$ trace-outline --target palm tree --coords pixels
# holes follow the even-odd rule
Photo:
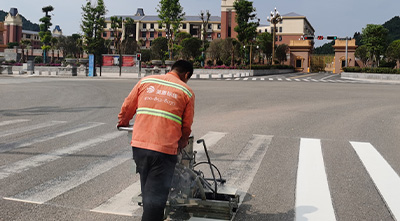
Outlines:
[[[22,56],[20,62],[25,63],[26,59],[25,54],[25,48],[31,44],[31,41],[29,40],[22,40],[21,39],[20,44],[22,51]]]
[[[50,44],[52,52],[51,63],[54,63],[54,51],[57,47],[58,39],[56,37],[52,37],[50,42],[51,46]]]

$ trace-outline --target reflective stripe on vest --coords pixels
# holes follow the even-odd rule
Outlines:
[[[150,108],[138,108],[137,110],[137,114],[145,114],[150,115],[157,116],[172,120],[180,124],[182,124],[182,118],[176,115],[166,111]]]
[[[141,81],[141,84],[146,83],[153,83],[168,86],[181,90],[185,93],[190,97],[192,97],[192,93],[185,87],[181,85],[171,82],[159,79],[153,78],[148,78]]]

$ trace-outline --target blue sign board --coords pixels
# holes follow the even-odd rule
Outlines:
[[[89,54],[89,70],[88,75],[89,77],[93,77],[94,75],[94,67],[95,69],[94,64],[94,56],[93,54]]]

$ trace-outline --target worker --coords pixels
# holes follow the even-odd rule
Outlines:
[[[188,140],[191,133],[191,126],[193,122],[195,97],[191,88],[186,84],[194,72],[192,64],[187,61],[179,60],[174,63],[170,72],[165,75],[158,75],[145,77],[138,82],[125,100],[118,116],[119,121],[117,127],[127,126],[136,113],[136,118],[134,123],[131,144],[133,152],[133,158],[136,164],[137,171],[140,177],[143,205],[143,210],[142,221],[159,221],[164,219],[164,211],[169,192],[176,163],[178,151],[182,149],[188,144]]]

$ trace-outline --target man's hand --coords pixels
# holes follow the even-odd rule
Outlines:
[[[181,138],[178,143],[178,153],[180,153],[188,144],[188,140],[185,140]]]
[[[130,125],[123,124],[120,122],[116,125],[117,129],[121,127],[127,127]]]

